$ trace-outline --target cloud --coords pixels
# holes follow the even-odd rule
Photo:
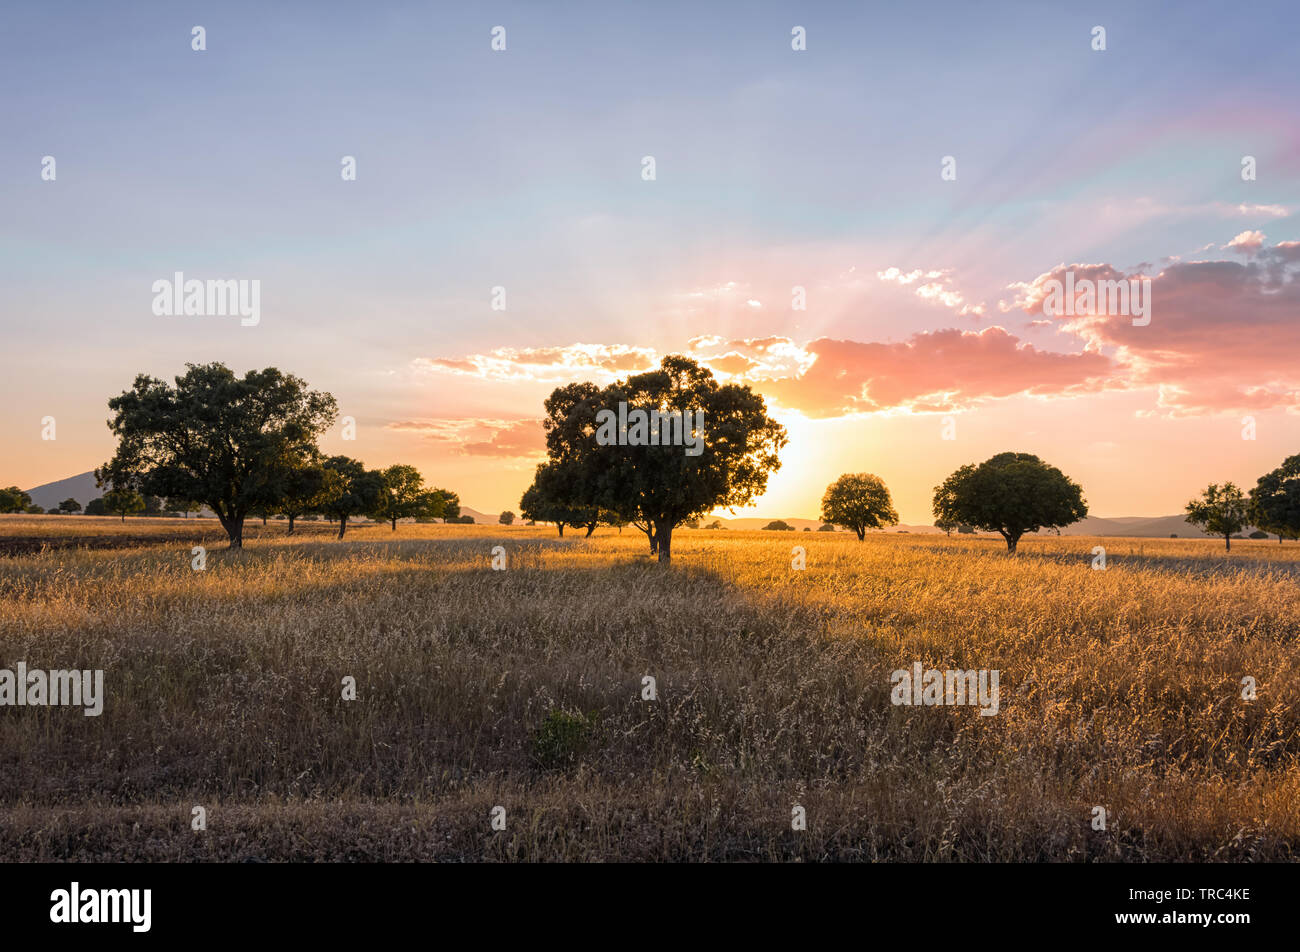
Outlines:
[[[979,318],[985,315],[985,304],[971,305],[966,302],[962,293],[951,288],[952,278],[951,269],[924,271],[918,268],[905,273],[897,267],[892,266],[877,273],[877,277],[881,282],[898,284],[905,287],[924,281],[915,288],[913,293],[924,300],[937,303],[956,312],[960,316],[974,315]]]
[[[1060,330],[1077,337],[1087,351],[1109,353],[1122,368],[1129,389],[1154,389],[1157,410],[1176,417],[1231,411],[1300,410],[1300,242],[1289,241],[1265,248],[1260,244],[1247,262],[1222,260],[1172,263],[1150,278],[1150,324],[1135,327],[1128,315],[1097,313],[1055,318]],[[1048,280],[1063,280],[1065,271],[1073,270],[1076,277],[1125,277],[1110,265],[1074,265],[1059,267],[1018,288],[1017,303],[1036,317],[1042,316],[1043,287]],[[1253,235],[1236,244],[1254,246]]]
[[[1250,256],[1254,255],[1262,247],[1266,237],[1262,232],[1248,230],[1240,233],[1230,240],[1227,245],[1222,247],[1226,250],[1232,250]]]
[[[387,424],[386,429],[421,434],[426,440],[446,444],[453,452],[467,456],[510,458],[528,458],[544,456],[546,445],[541,419],[500,420],[476,418],[457,418],[410,421],[398,421]]]
[[[503,348],[461,359],[419,358],[415,361],[417,367],[436,372],[444,372],[493,380],[553,382],[595,378],[609,380],[631,373],[649,369],[658,364],[653,349],[628,345],[598,345],[577,343],[568,346],[524,349]]]

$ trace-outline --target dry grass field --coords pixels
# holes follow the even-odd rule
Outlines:
[[[695,860],[1032,861],[1295,860],[1300,847],[1300,544],[1195,541],[1029,537],[1012,558],[999,540],[933,536],[681,530],[670,570],[651,562],[642,534],[601,529],[589,541],[534,527],[358,526],[339,544],[324,523],[307,523],[289,540],[281,523],[249,523],[244,552],[226,552],[215,521],[0,516],[0,667],[104,669],[107,700],[99,718],[75,708],[0,707],[0,860]],[[893,706],[889,672],[919,661],[927,668],[998,669],[1001,701],[995,717],[971,707]],[[206,571],[191,570],[193,544],[208,545]],[[190,830],[193,806],[207,808],[207,831]],[[506,548],[508,570],[490,569],[492,546]],[[657,679],[658,700],[642,701],[643,676]],[[791,830],[793,805],[806,808],[807,830]],[[807,547],[807,569],[790,568],[794,545]],[[1096,544],[1107,547],[1107,570],[1090,568]],[[1242,677],[1257,679],[1258,699],[1242,699]],[[489,812],[505,807],[506,830],[491,830]],[[1093,806],[1107,809],[1107,830],[1092,829]],[[344,677],[356,678],[357,700],[341,699]]]

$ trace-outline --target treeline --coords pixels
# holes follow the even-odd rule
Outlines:
[[[377,471],[348,456],[325,457],[315,442],[337,417],[337,403],[331,394],[310,390],[302,380],[273,368],[249,372],[240,379],[222,364],[189,365],[174,385],[140,374],[131,389],[110,400],[110,428],[119,440],[115,456],[94,472],[98,485],[112,487],[103,498],[113,512],[143,511],[147,496],[166,498],[169,510],[189,512],[207,506],[225,528],[232,548],[241,548],[244,522],[249,517],[285,516],[292,534],[296,519],[321,515],[338,522],[341,540],[349,520],[364,516],[395,525],[400,518],[457,520],[460,506],[457,494],[426,486],[416,467],[399,464]]]

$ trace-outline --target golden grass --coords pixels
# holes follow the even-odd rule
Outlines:
[[[104,668],[108,701],[99,719],[71,709],[0,708],[0,856],[22,859],[533,859],[1196,860],[1293,859],[1300,855],[1300,545],[1237,541],[1228,557],[1214,540],[1027,539],[1013,558],[991,539],[680,530],[670,571],[650,561],[644,537],[632,529],[560,540],[548,529],[427,525],[364,526],[337,544],[322,522],[287,540],[283,523],[250,524],[243,553],[221,549],[212,520],[4,517],[0,538],[47,538],[50,548],[0,559],[0,667]],[[888,674],[917,660],[926,667],[999,669],[1000,714],[982,718],[974,707],[893,707]],[[125,549],[58,547],[101,535],[122,537]],[[507,808],[507,831],[492,833],[487,813],[497,803]],[[502,544],[510,556],[507,572],[490,570],[490,548]],[[207,571],[191,571],[191,544],[208,545]],[[194,804],[210,811],[205,834],[188,828]],[[790,831],[793,804],[807,808],[808,830]],[[641,701],[641,678],[655,676],[660,699]],[[1092,806],[1108,809],[1108,831],[1091,830]],[[343,676],[356,677],[359,700],[340,700]],[[791,570],[793,545],[807,547],[807,570]],[[1089,568],[1096,544],[1107,547],[1108,570]],[[1258,700],[1241,699],[1244,675],[1257,679]]]

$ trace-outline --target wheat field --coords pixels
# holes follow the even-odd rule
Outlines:
[[[993,538],[678,530],[671,569],[651,561],[644,536],[632,529],[559,539],[550,528],[424,525],[357,526],[339,543],[326,523],[306,523],[289,539],[282,523],[248,524],[243,552],[227,552],[215,521],[0,516],[0,667],[103,669],[107,700],[99,718],[72,708],[0,707],[0,860],[302,861],[677,861],[1250,861],[1300,858],[1300,544],[1182,540],[1028,537],[1014,558]],[[926,668],[998,669],[1001,697],[995,717],[968,706],[894,706],[889,675],[918,661]],[[205,570],[192,569],[193,545],[207,547]],[[1094,545],[1106,547],[1107,569],[1092,569]],[[191,829],[193,807],[206,809],[206,830]],[[504,548],[507,569],[491,568],[493,546]],[[793,807],[803,807],[807,829],[792,830]],[[792,568],[794,546],[806,549],[806,569]],[[658,698],[643,700],[644,677],[653,676]],[[490,815],[503,806],[506,829],[493,830]],[[1106,810],[1106,830],[1094,829],[1094,807]],[[1244,677],[1258,684],[1254,700],[1243,699]],[[356,700],[342,699],[347,677],[355,678]]]

